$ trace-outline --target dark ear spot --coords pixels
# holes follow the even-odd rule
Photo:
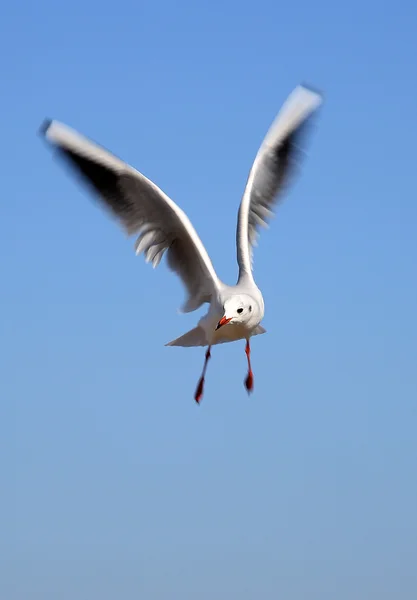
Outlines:
[[[252,310],[252,306],[249,306],[249,312],[253,311]]]

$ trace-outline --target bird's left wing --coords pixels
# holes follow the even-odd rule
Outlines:
[[[265,226],[268,219],[272,214],[274,204],[281,196],[298,162],[300,151],[300,144],[305,124],[310,116],[318,107],[322,101],[321,95],[303,86],[298,86],[287,99],[270,128],[257,154],[250,172],[238,214],[237,235],[237,257],[241,276],[246,273],[251,275],[252,267],[252,249],[256,242],[259,226]]]
[[[188,292],[187,300],[182,308],[183,312],[190,312],[195,310],[205,302],[209,302],[212,295],[218,288],[220,283],[206,250],[186,214],[161,190],[141,173],[100,146],[64,125],[56,121],[46,121],[41,129],[46,138],[90,186],[111,213],[121,224],[128,235],[137,234],[136,253],[144,253],[146,260],[156,267],[166,251],[169,267],[179,276]]]

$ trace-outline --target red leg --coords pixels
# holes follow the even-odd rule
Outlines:
[[[207,367],[208,362],[211,356],[210,349],[211,351],[211,346],[208,346],[208,348],[205,355],[205,360],[203,369],[202,374],[198,383],[194,397],[195,401],[199,403],[201,399],[203,394],[204,386],[205,375]]]
[[[253,375],[251,366],[250,353],[251,353],[249,339],[246,341],[246,345],[245,352],[247,357],[248,365],[248,372],[247,376],[245,380],[245,386],[249,394],[253,389]]]

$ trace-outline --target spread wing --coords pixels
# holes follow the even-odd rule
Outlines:
[[[166,252],[168,265],[181,279],[188,293],[188,298],[182,309],[184,313],[194,311],[205,302],[210,302],[211,296],[218,286],[219,281],[207,252],[186,214],[163,192],[152,182],[143,175],[109,152],[61,123],[54,121],[47,121],[41,130],[47,139],[90,187],[109,211],[121,224],[128,235],[137,235],[136,254],[144,253],[146,260],[156,267]]]
[[[300,145],[308,119],[321,103],[322,99],[321,95],[302,86],[298,86],[287,99],[270,128],[258,152],[250,172],[238,214],[237,235],[237,256],[241,277],[244,273],[250,274],[252,270],[252,251],[257,239],[259,226],[266,226],[268,219],[272,216],[274,204],[280,199],[300,158]]]

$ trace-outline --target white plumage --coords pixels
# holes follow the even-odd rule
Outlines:
[[[129,235],[137,236],[135,247],[137,254],[143,253],[146,260],[156,267],[166,252],[168,265],[181,279],[187,291],[187,298],[182,308],[184,312],[194,311],[204,303],[209,303],[209,310],[195,328],[166,345],[175,346],[208,346],[204,368],[195,396],[197,402],[201,398],[206,367],[212,345],[242,339],[246,339],[246,352],[248,359],[248,376],[245,383],[249,392],[253,386],[249,341],[250,337],[266,332],[260,324],[264,314],[263,296],[255,283],[252,270],[252,252],[261,226],[265,226],[272,213],[275,202],[280,199],[298,161],[302,132],[310,116],[322,102],[321,94],[299,85],[290,95],[270,128],[254,160],[239,209],[236,235],[239,276],[236,286],[229,286],[220,281],[204,246],[186,214],[158,187],[141,173],[100,146],[57,121],[46,121],[42,130],[48,140],[92,189]]]

